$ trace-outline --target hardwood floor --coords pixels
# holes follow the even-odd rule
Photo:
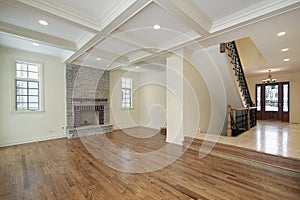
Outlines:
[[[212,134],[198,133],[196,134],[196,138],[202,140],[205,138],[205,140],[216,141],[219,143],[250,149],[257,151],[279,156],[296,158],[300,159],[300,124],[293,124],[286,122],[273,121],[263,120],[258,120],[256,126],[245,132],[236,137],[232,137],[222,136]]]
[[[163,135],[154,133],[147,129],[129,130],[128,135],[118,131],[105,135],[90,136],[80,139],[69,140],[61,139],[0,148],[0,199],[106,199],[228,199],[300,199],[300,173],[284,169],[277,171],[267,167],[263,168],[223,158],[213,155],[208,155],[200,160],[197,151],[186,150],[182,156],[170,165],[152,172],[138,173],[123,172],[108,167],[105,162],[119,161],[118,166],[130,170],[133,159],[130,155],[131,151],[141,154],[152,152],[167,146]],[[158,162],[169,155],[174,156],[174,152],[182,151],[182,147],[172,145],[164,154],[153,157],[148,162]],[[104,151],[108,143],[121,151]],[[144,132],[148,134],[148,138],[137,138],[136,136]],[[92,153],[88,149],[94,149]]]

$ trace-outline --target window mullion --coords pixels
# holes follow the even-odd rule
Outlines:
[[[29,110],[29,81],[27,81],[27,110]]]
[[[132,108],[132,78],[126,77],[122,77],[121,87],[122,89],[122,108],[124,109],[128,109]]]
[[[40,103],[41,99],[40,98],[40,65],[38,65],[30,63],[21,62],[17,61],[16,63],[15,70],[16,70],[15,77],[15,93],[16,91],[15,98],[16,102],[15,107],[16,105],[16,110],[39,110],[40,108]],[[22,67],[19,68],[17,67],[21,64],[26,66],[26,68]],[[30,65],[34,65],[30,67]]]

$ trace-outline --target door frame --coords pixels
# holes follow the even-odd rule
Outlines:
[[[290,114],[290,82],[288,81],[284,82],[281,82],[261,84],[256,84],[255,87],[255,101],[257,106],[257,90],[258,86],[261,86],[260,103],[261,103],[260,106],[261,110],[257,109],[257,119],[260,120],[276,120],[280,121],[289,122]],[[278,111],[265,111],[265,86],[269,86],[267,85],[278,85]],[[287,112],[283,111],[283,106],[284,102],[283,101],[283,85],[284,85],[287,84],[288,86],[288,110]]]

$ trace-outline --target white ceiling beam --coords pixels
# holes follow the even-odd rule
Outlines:
[[[5,3],[13,6],[17,6],[37,12],[50,17],[53,17],[64,22],[72,24],[84,30],[94,33],[99,33],[99,24],[95,21],[94,20],[85,18],[81,16],[76,13],[70,11],[55,4],[51,1],[37,0],[12,0],[6,1],[0,0]]]
[[[94,63],[90,63],[85,61],[84,64],[84,66],[94,68],[105,70],[107,70],[106,66],[95,65]],[[76,60],[71,63],[77,65],[82,65],[82,61]]]
[[[101,30],[105,28],[107,26],[116,18],[120,15],[138,0],[121,0],[123,1],[118,1],[118,3],[114,5],[115,6],[111,9],[110,9],[109,13],[106,14],[104,18],[100,20],[100,25],[99,23],[100,29],[98,30]],[[146,3],[147,6],[151,1],[147,2]]]
[[[129,61],[127,57],[118,55],[107,51],[101,50],[96,48],[92,48],[86,52],[88,55],[92,55],[93,56],[103,58],[114,61],[122,63],[127,64]]]
[[[125,10],[117,16],[110,21],[110,23],[105,26],[101,31],[101,33],[103,33],[107,36],[118,28],[130,19],[144,8],[149,5],[152,1],[153,0],[136,0],[134,4],[131,5]]]
[[[201,44],[207,47],[211,45],[216,42],[212,39],[218,37],[224,34],[239,28],[270,18],[280,14],[294,10],[300,8],[300,0],[268,0],[251,6],[251,9],[247,8],[236,13],[234,13],[228,17],[223,18],[214,22],[211,29],[211,33],[209,36],[205,37],[198,38],[184,44],[173,46],[170,50],[174,50],[184,48],[190,45],[202,43]],[[264,14],[260,17],[262,11],[263,9]],[[224,38],[218,42],[224,42]],[[226,41],[234,40],[226,38]],[[255,15],[249,16],[254,13],[258,13]],[[205,44],[202,42],[207,41]],[[265,12],[267,8],[268,12]],[[241,19],[235,16],[239,16]]]
[[[103,19],[94,19],[88,18],[77,13],[64,7],[62,7],[58,4],[52,1],[38,0],[11,0],[7,1],[3,0],[0,0],[8,4],[16,6],[17,5],[21,7],[25,8],[53,17],[57,18],[68,23],[70,23],[87,31],[94,33],[99,33],[115,19],[129,8],[139,0],[124,0],[120,1],[105,15]]]
[[[272,17],[279,14],[295,9],[297,9],[300,7],[300,3],[299,0],[266,0],[268,1],[263,1],[246,8],[245,8],[213,22],[212,28],[211,29],[211,33],[214,33],[219,31],[223,31],[230,28],[243,26],[246,24],[257,22],[257,21]]]
[[[133,4],[117,16],[112,20],[110,22],[107,26],[102,29],[102,31],[95,36],[84,45],[68,59],[65,62],[70,63],[76,59],[82,54],[86,52],[90,49],[96,45],[101,41],[107,38],[109,34],[110,34],[135,15],[145,7],[153,1],[151,0],[138,0]]]
[[[70,41],[56,37],[46,34],[35,31],[21,27],[10,24],[4,22],[0,22],[0,31],[6,33],[25,39],[44,44],[55,47],[72,51],[77,51],[77,47],[76,44]]]
[[[101,35],[97,35],[95,36],[86,43],[80,48],[64,62],[67,63],[71,63],[83,54],[84,54],[91,48],[97,44],[106,37],[103,36]]]
[[[144,43],[141,41],[137,41],[136,38],[130,38],[125,35],[117,34],[111,36],[122,41],[130,44],[136,47],[138,51],[135,53],[128,56],[129,64],[127,65],[132,65],[140,62],[157,56],[161,56],[166,57],[163,55],[169,54],[169,50],[172,49],[182,46],[191,41],[196,42],[194,41],[198,39],[201,37],[197,34],[193,33],[187,33],[189,34],[172,39],[169,41],[162,43],[159,47],[155,48],[146,48],[144,47],[148,45],[140,45]]]
[[[187,26],[192,30],[199,34],[203,37],[209,35],[212,24],[212,20],[191,0],[171,0],[173,1],[167,0],[154,0],[155,3],[166,11],[174,16],[180,21]]]
[[[122,34],[115,34],[117,35],[112,35],[112,37],[113,37],[120,40],[121,41],[129,44],[136,47],[138,51],[139,50],[143,50],[148,52],[151,53],[155,54],[157,52],[155,51],[154,51],[149,48],[147,48],[147,47],[151,46],[144,43],[146,42],[139,40],[138,41],[135,37],[134,40],[132,37],[130,38],[124,34],[120,35]]]
[[[122,31],[115,31],[113,35],[110,36],[113,37],[121,41],[129,44],[136,47],[137,53],[130,55],[127,56],[129,63],[128,65],[136,63],[146,59],[148,59],[159,55],[158,51],[160,51],[159,49],[151,48],[145,48],[150,45],[148,45],[144,44],[146,43],[142,41],[138,41],[136,38],[130,38],[127,36],[123,34],[117,34]],[[140,52],[143,51],[145,52]]]
[[[193,32],[191,32],[171,39],[167,41],[162,43],[159,47],[160,51],[159,52],[167,50],[167,51],[174,48],[175,47],[180,46],[185,44],[196,40],[201,38],[201,36]]]
[[[122,42],[128,43],[132,45],[133,46],[140,48],[142,48],[142,46],[147,46],[146,42],[142,40],[135,38],[130,37],[126,32],[127,31],[125,31],[120,28],[116,30],[113,33],[108,35],[109,38],[115,38],[121,41]]]

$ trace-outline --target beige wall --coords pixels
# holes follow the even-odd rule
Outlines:
[[[64,137],[65,133],[63,127],[65,127],[65,105],[64,82],[64,67],[60,60],[56,58],[34,53],[2,47],[0,47],[0,88],[1,92],[0,113],[0,146],[10,145],[55,138]],[[18,113],[13,110],[14,106],[13,95],[14,88],[12,71],[16,59],[43,63],[44,69],[44,80],[45,112],[33,113]]]
[[[139,87],[140,84],[139,82],[140,76],[139,78],[139,73],[134,72],[130,72],[122,70],[115,70],[110,72],[110,122],[115,130],[124,128],[135,127],[140,125],[140,97],[139,90],[135,90]],[[124,76],[131,77],[133,80],[133,108],[131,109],[122,109],[121,106],[122,93],[121,88],[121,77]]]
[[[209,92],[205,82],[200,74],[190,63],[185,61],[184,66],[183,74],[185,79],[184,90],[184,110],[185,114],[184,121],[184,134],[187,135],[193,133],[195,130],[199,132],[199,127],[201,132],[207,132],[209,126],[211,115],[211,104]]]
[[[166,84],[167,88],[166,95],[166,99],[167,115],[166,113],[167,121],[167,134],[166,141],[172,143],[181,145],[184,139],[183,126],[184,111],[183,104],[183,67],[182,51],[178,51],[177,54],[174,54],[168,57],[166,61]]]
[[[253,42],[249,37],[248,37],[238,40],[235,41],[238,50],[242,65],[244,68],[248,68],[262,66],[268,65],[265,59],[261,53],[257,48]]]
[[[297,72],[284,73],[276,72],[272,73],[273,77],[277,79],[278,82],[289,81],[290,81],[290,122],[293,123],[300,123],[300,103],[299,105],[300,99],[300,71],[295,71]],[[251,95],[252,98],[255,103],[255,85],[258,84],[262,83],[262,80],[266,78],[267,74],[261,74],[263,75],[250,76],[246,76]]]
[[[158,129],[165,125],[166,117],[166,90],[165,88],[166,76],[165,72],[153,72],[149,71],[144,73],[132,72],[121,70],[110,71],[110,123],[114,125],[114,129],[119,129],[132,127],[141,126]],[[127,76],[133,78],[133,108],[128,110],[124,109],[121,109],[121,83],[120,81],[122,76]]]
[[[203,114],[201,110],[200,117],[200,122],[202,121],[202,117],[206,114],[210,115],[209,125],[208,128],[207,133],[216,134],[224,133],[226,123],[227,107],[228,103],[232,105],[236,102],[240,101],[240,97],[238,96],[236,86],[232,78],[230,70],[232,69],[228,65],[228,63],[226,55],[219,52],[219,45],[215,45],[204,49],[200,49],[197,51],[193,52],[189,59],[189,60],[200,74],[204,81],[207,88],[210,101],[210,112]],[[208,95],[205,92],[204,95]]]
[[[165,126],[166,118],[166,71],[160,72],[146,72],[140,74],[140,89],[139,87],[140,95],[140,125],[146,127],[157,129],[159,129],[163,126]]]

